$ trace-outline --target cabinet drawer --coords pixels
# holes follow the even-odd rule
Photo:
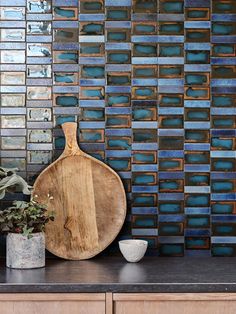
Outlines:
[[[48,294],[0,294],[0,314],[63,314],[67,313],[72,314],[105,314],[105,294],[92,294],[94,293],[86,294]]]
[[[185,294],[114,294],[114,314],[236,314],[236,296],[231,294],[190,294]]]

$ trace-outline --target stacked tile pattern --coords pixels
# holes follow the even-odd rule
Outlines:
[[[118,0],[1,0],[0,7],[1,125],[1,165],[5,167],[17,167],[22,175],[33,183],[39,172],[62,153],[64,139],[60,126],[64,121],[75,121],[79,124],[78,139],[83,150],[105,162],[119,173],[126,188],[128,203],[127,221],[120,238],[141,238],[149,241],[149,253],[154,255],[171,256],[191,255],[196,256],[236,256],[235,153],[236,31],[236,0]],[[16,196],[9,195],[6,202]]]

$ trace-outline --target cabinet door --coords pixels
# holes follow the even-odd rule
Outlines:
[[[105,314],[105,294],[62,294],[48,294],[0,294],[0,314],[67,314]]]
[[[114,314],[236,314],[236,294],[199,294],[194,294],[114,294]]]

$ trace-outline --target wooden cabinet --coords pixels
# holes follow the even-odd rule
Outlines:
[[[105,314],[105,294],[92,294],[49,294],[46,293],[42,294],[0,294],[0,314],[68,314]]]
[[[155,293],[100,293],[60,293],[22,294],[15,294],[0,294],[0,314],[91,314],[236,314],[236,293]]]
[[[113,313],[116,314],[236,314],[236,294],[224,294],[220,293],[210,294],[192,294],[188,293],[182,294],[178,293],[166,294],[143,294],[114,294],[113,299]]]

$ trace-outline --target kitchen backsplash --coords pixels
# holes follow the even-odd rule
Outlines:
[[[128,216],[121,237],[143,238],[149,241],[149,254],[169,256],[236,256],[235,149],[236,35],[236,0],[133,0],[56,0],[0,0],[0,8],[1,124],[1,166],[6,167],[18,167],[21,174],[32,183],[42,169],[54,159],[60,155],[64,146],[64,139],[60,125],[67,121],[77,121],[79,125],[78,138],[82,149],[96,158],[105,162],[119,173],[127,190]],[[8,201],[16,196],[8,195]]]

